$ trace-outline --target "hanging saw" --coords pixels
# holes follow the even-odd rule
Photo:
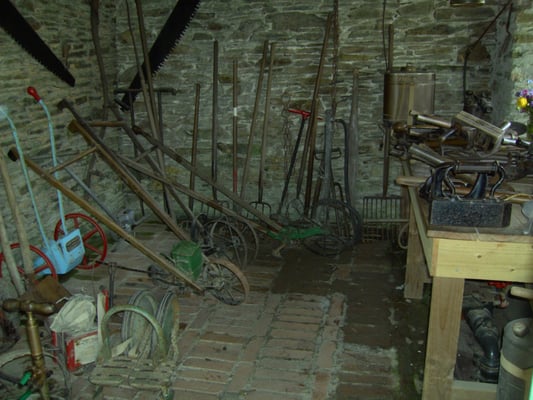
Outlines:
[[[75,79],[63,64],[56,56],[9,0],[0,0],[0,26],[27,52],[42,65],[63,81],[73,87],[75,84]]]
[[[153,75],[159,70],[172,50],[179,41],[195,14],[199,6],[200,0],[178,0],[178,1],[152,46],[149,52],[149,62],[150,74]],[[121,100],[117,101],[123,110],[129,110],[141,89],[141,78],[138,72],[129,86],[129,90],[130,94],[125,94]],[[143,62],[142,67],[143,74],[146,74],[147,67]]]

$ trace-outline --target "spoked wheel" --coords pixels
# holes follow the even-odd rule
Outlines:
[[[80,213],[71,213],[65,215],[65,222],[67,225],[67,233],[79,228],[85,249],[85,255],[82,262],[76,267],[80,269],[92,269],[101,265],[107,254],[108,243],[105,233],[95,220],[88,216]],[[54,232],[55,241],[65,235],[65,230],[60,219],[56,225]]]
[[[248,281],[239,268],[229,261],[224,259],[209,259],[204,266],[199,283],[205,288],[206,292],[210,293],[216,298],[226,304],[233,305],[238,305],[245,302],[250,290]]]
[[[248,250],[246,241],[243,235],[237,227],[224,217],[223,217],[211,222],[208,227],[210,244],[213,248],[214,252],[218,258],[226,258],[241,268],[245,269],[248,261]]]
[[[38,280],[44,276],[51,275],[53,279],[57,280],[58,278],[55,267],[46,254],[38,248],[32,245],[28,246],[33,256],[33,266],[36,279]],[[21,276],[26,276],[24,268],[20,243],[12,243],[10,246],[18,270]],[[7,270],[7,264],[4,253],[0,253],[0,278]]]
[[[333,256],[351,247],[360,240],[361,232],[361,218],[355,209],[343,202],[338,200],[320,200],[312,211],[312,221],[320,227],[323,233],[304,239],[303,243],[308,249],[317,254],[324,256]]]
[[[259,237],[256,231],[250,223],[245,220],[241,220],[235,218],[225,217],[230,219],[233,225],[238,228],[242,235],[246,243],[248,252],[247,253],[247,265],[250,265],[257,258],[259,251]]]
[[[28,350],[22,349],[7,352],[0,355],[0,392],[3,393],[5,399],[42,399],[38,391],[28,394],[29,386],[20,386],[19,381],[24,375],[32,370],[32,359],[31,354]],[[52,400],[62,400],[71,398],[71,391],[69,375],[63,363],[54,355],[48,353],[44,353],[44,359],[46,366],[47,379],[49,391],[49,398]]]

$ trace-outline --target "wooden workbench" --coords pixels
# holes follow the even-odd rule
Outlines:
[[[454,381],[454,373],[460,328],[464,284],[466,279],[532,283],[533,279],[533,236],[522,234],[527,225],[527,219],[522,215],[520,205],[514,203],[510,227],[496,229],[482,228],[433,227],[428,225],[428,203],[418,197],[418,187],[408,186],[410,205],[410,215],[409,238],[404,294],[406,298],[422,298],[424,283],[432,282],[432,286],[422,399],[457,400],[477,398],[487,400],[496,399],[496,385],[474,382]],[[404,167],[404,174],[408,175],[409,171]]]

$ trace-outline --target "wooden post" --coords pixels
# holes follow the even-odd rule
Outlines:
[[[454,379],[454,371],[456,362],[464,287],[464,279],[434,277],[433,281],[429,323],[428,332],[429,332],[426,350],[426,356],[422,400],[450,400],[452,395],[452,386]]]
[[[421,299],[423,296],[424,283],[430,280],[426,265],[422,245],[419,236],[415,218],[415,214],[411,206],[409,221],[409,231],[405,278],[404,287],[404,297],[412,299]]]

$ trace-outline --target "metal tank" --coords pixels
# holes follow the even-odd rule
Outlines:
[[[383,192],[382,196],[386,197],[388,186],[390,143],[392,132],[392,125],[396,122],[404,121],[409,125],[413,125],[413,118],[410,114],[410,111],[416,111],[422,114],[433,114],[434,109],[435,87],[435,73],[419,72],[413,66],[409,65],[398,70],[392,68],[385,73],[383,110],[384,134],[383,149],[384,153],[383,168]]]
[[[434,114],[435,86],[435,73],[417,71],[415,67],[409,65],[396,71],[385,72],[384,89],[383,118],[385,123],[390,124],[400,121],[405,121],[411,125],[413,121],[409,111],[415,110],[419,113],[424,114]]]
[[[497,400],[526,400],[530,399],[532,375],[533,369],[533,319],[529,318],[523,318],[509,322],[504,329],[504,335],[501,354],[499,379],[497,389]]]

